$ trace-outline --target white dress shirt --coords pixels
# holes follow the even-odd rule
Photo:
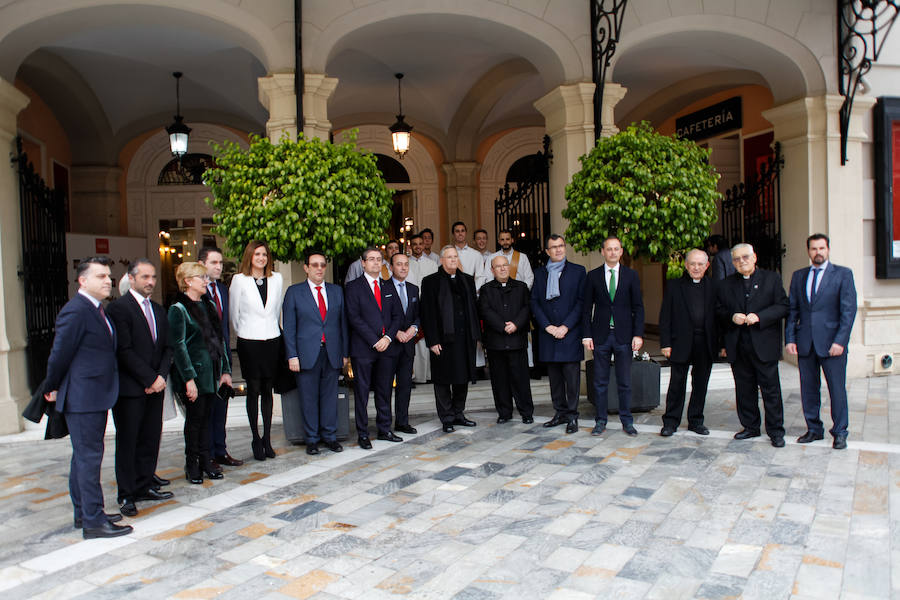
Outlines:
[[[308,284],[313,298],[318,307],[318,292],[316,287],[320,287],[327,311],[329,305],[325,282],[324,281],[320,284],[318,286],[309,279],[306,280]]]
[[[816,268],[820,269],[816,283],[816,293],[820,287],[825,270],[830,262],[826,260],[821,266],[811,265],[810,268],[806,284],[807,299],[809,300],[812,294],[812,284]]]

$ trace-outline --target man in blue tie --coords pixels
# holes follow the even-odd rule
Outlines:
[[[394,393],[394,430],[414,435],[418,431],[409,424],[409,406],[412,386],[413,366],[420,322],[419,315],[419,288],[407,280],[410,268],[410,259],[404,253],[395,253],[390,258],[392,273],[391,279],[400,301],[403,315],[395,342],[390,345],[389,351],[396,356],[397,363],[395,369],[396,385]]]
[[[857,299],[852,270],[829,262],[829,238],[818,232],[807,239],[808,252],[812,265],[793,272],[790,288],[790,308],[785,330],[786,352],[798,356],[803,411],[808,431],[797,439],[798,444],[824,439],[824,426],[820,417],[820,369],[825,374],[831,405],[833,449],[845,449],[848,432],[848,408],[846,388],[847,348],[857,309]]]

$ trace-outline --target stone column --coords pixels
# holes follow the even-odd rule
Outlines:
[[[466,223],[470,238],[473,231],[478,228],[478,196],[477,175],[480,168],[479,163],[459,161],[455,162],[442,164],[442,168],[446,176],[447,186],[446,190],[447,196],[448,222],[453,223],[460,220]],[[451,232],[445,232],[448,237]],[[452,236],[448,238],[452,241]]]
[[[119,186],[119,181],[124,169],[116,166],[73,166],[71,170],[71,195],[69,211],[70,228],[73,233],[82,233],[120,235],[121,196]]]
[[[14,140],[17,134],[17,114],[28,105],[29,99],[10,83],[0,77],[0,146],[3,150],[0,162],[0,291],[0,386],[0,434],[14,433],[22,430],[21,410],[29,398],[25,349],[27,341],[24,306],[25,302],[23,280],[16,275],[21,268],[21,236],[18,179],[17,167],[6,159],[15,148]]]
[[[327,113],[327,102],[333,94],[338,84],[338,78],[327,77],[323,74],[306,74],[304,80],[303,108],[304,112],[304,135],[308,138],[316,137],[325,140],[329,139],[332,126]]]

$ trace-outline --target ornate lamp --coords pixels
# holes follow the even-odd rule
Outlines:
[[[410,143],[410,133],[413,127],[404,122],[404,116],[402,113],[401,81],[404,75],[401,72],[394,75],[398,81],[398,97],[399,113],[397,116],[397,121],[389,128],[391,132],[392,138],[393,149],[401,160],[409,149]]]
[[[166,128],[170,141],[170,146],[172,154],[179,159],[187,153],[189,134],[191,129],[183,123],[183,118],[180,114],[180,79],[183,75],[182,72],[174,72],[173,75],[176,81],[176,113],[173,124]]]

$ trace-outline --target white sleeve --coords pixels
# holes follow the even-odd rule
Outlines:
[[[525,254],[520,252],[520,256],[516,279],[526,284],[529,290],[532,288],[534,280],[534,275],[530,265],[530,262],[528,258]]]
[[[235,274],[232,279],[229,290],[229,315],[231,326],[231,330],[237,338],[241,336],[238,330],[238,325],[240,318],[242,284],[241,280],[245,277],[241,274]]]

